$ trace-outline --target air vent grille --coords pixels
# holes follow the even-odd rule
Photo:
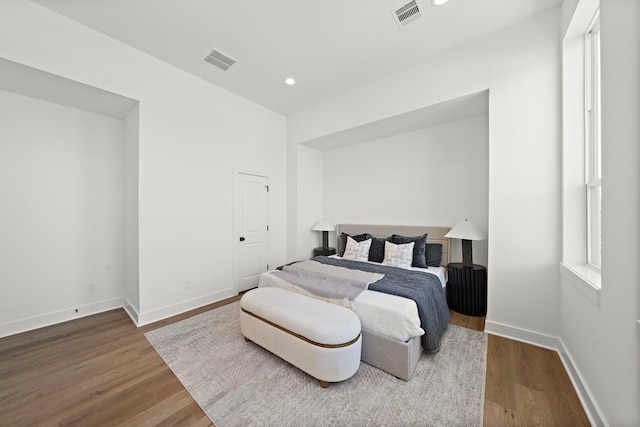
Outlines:
[[[204,59],[204,61],[224,71],[226,71],[238,61],[225,54],[214,48]]]
[[[396,22],[400,28],[405,26],[414,21],[422,16],[421,10],[419,4],[416,0],[412,0],[412,1],[399,8],[396,10],[392,11],[392,15],[393,15]]]

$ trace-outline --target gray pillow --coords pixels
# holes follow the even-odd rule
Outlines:
[[[426,243],[426,262],[427,266],[432,267],[436,267],[440,266],[441,262],[442,254],[442,244],[438,243]]]
[[[385,242],[391,240],[388,238],[378,238],[372,236],[372,242],[369,253],[369,261],[381,263],[384,259],[385,251]]]
[[[391,242],[395,244],[404,244],[414,242],[414,250],[413,255],[412,266],[417,267],[424,268],[428,268],[426,261],[426,249],[427,233],[421,236],[411,237],[403,236],[395,234],[391,236]]]

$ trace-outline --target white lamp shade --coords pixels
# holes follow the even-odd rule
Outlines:
[[[329,221],[325,218],[320,220],[316,223],[312,229],[314,231],[334,231],[335,227],[333,223]]]
[[[470,221],[466,220],[462,220],[445,235],[445,237],[452,238],[468,240],[483,240],[487,238],[486,234],[474,226]]]

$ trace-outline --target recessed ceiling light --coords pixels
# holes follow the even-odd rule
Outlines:
[[[445,4],[448,0],[432,0],[433,5],[438,6]]]
[[[290,85],[290,86],[295,84],[295,80],[292,78],[286,78],[285,80],[285,84]]]

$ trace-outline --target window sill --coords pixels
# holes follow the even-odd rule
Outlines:
[[[565,278],[574,285],[591,300],[598,305],[600,305],[601,283],[601,274],[600,272],[586,265],[560,263],[560,270],[561,276]]]

